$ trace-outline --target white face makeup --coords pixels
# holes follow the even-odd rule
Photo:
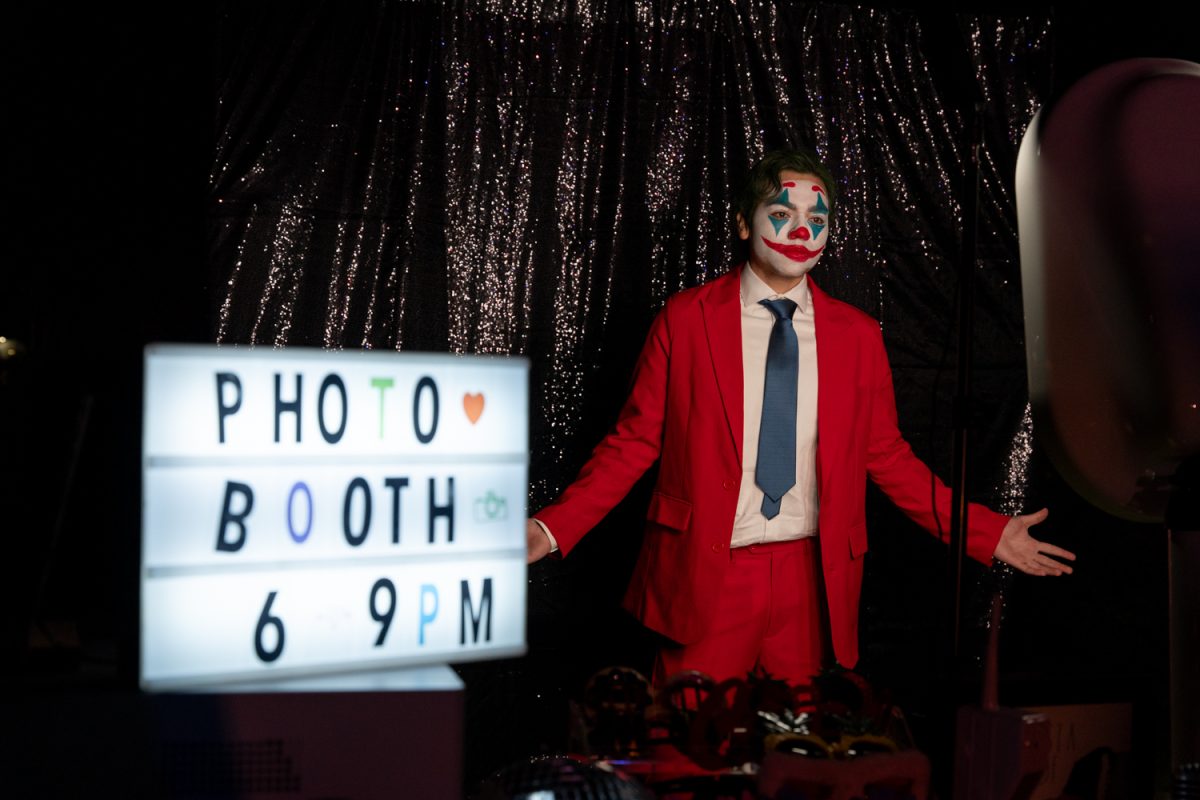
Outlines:
[[[786,171],[780,174],[781,189],[778,195],[757,205],[748,228],[744,220],[740,220],[740,235],[751,242],[751,266],[759,277],[777,291],[785,291],[795,285],[818,261],[828,240],[829,211],[827,194],[821,181],[813,175]]]

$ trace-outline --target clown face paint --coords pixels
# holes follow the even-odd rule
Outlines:
[[[750,266],[762,280],[778,292],[782,293],[795,286],[818,261],[828,240],[829,210],[826,191],[819,179],[812,175],[786,171],[780,174],[781,189],[778,195],[758,204],[748,226],[745,220],[738,220],[741,238],[751,240]]]

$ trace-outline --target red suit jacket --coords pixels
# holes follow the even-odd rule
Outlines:
[[[623,498],[644,471],[661,458],[659,475],[647,515],[647,530],[624,605],[647,626],[684,645],[703,637],[723,584],[742,470],[743,406],[740,270],[735,269],[709,283],[671,296],[654,322],[638,362],[630,395],[613,430],[601,441],[573,484],[552,504],[535,515],[552,531],[564,555]],[[840,664],[853,667],[858,660],[858,607],[866,549],[865,492],[867,475],[905,512],[929,531],[937,528],[930,504],[932,479],[943,529],[949,530],[950,491],[916,458],[898,430],[891,375],[878,323],[866,314],[821,292],[810,278],[819,376],[817,469],[820,549],[834,654]],[[1008,518],[973,504],[969,512],[968,554],[988,564]]]

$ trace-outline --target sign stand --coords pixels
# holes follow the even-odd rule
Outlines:
[[[226,685],[219,688],[148,695],[155,724],[157,773],[166,797],[350,797],[358,799],[408,797],[461,797],[464,693],[461,681],[449,667],[441,666],[379,672]]]

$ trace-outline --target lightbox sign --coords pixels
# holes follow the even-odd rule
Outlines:
[[[201,346],[152,345],[145,351],[141,613],[141,683],[145,688],[522,655],[525,649],[525,503],[527,480],[527,361],[518,358]]]

